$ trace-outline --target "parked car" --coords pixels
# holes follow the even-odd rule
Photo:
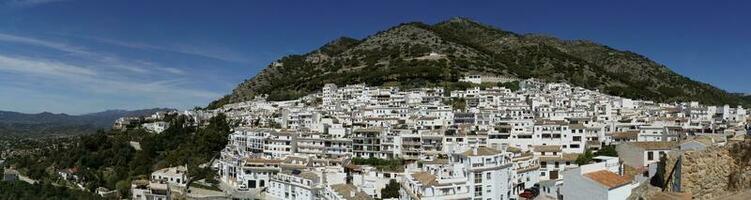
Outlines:
[[[525,191],[519,194],[520,197],[526,199],[532,199],[536,196],[530,191],[525,190]]]

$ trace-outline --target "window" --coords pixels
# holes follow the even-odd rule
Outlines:
[[[650,161],[654,159],[653,157],[653,155],[654,157],[653,152],[648,152],[647,155],[647,160]]]
[[[581,136],[573,136],[573,141],[581,141]]]

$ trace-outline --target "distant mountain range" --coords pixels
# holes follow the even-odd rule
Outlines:
[[[6,135],[10,134],[21,135],[63,135],[93,133],[99,129],[108,129],[113,125],[114,121],[121,117],[130,116],[147,116],[159,111],[170,111],[176,109],[160,108],[154,108],[152,109],[134,110],[130,111],[124,110],[109,110],[101,112],[79,115],[57,114],[46,112],[35,114],[28,114],[16,112],[4,111],[0,111],[0,135]]]
[[[637,99],[652,100],[660,102],[693,101],[714,105],[728,104],[733,105],[751,105],[751,98],[730,93],[708,84],[689,79],[646,57],[633,52],[620,50],[586,40],[562,40],[554,37],[535,34],[519,34],[486,25],[464,18],[454,18],[433,25],[417,22],[405,23],[374,34],[363,39],[343,37],[328,43],[316,50],[302,55],[288,55],[274,62],[250,79],[243,82],[228,95],[211,103],[208,108],[214,108],[225,104],[249,100],[257,95],[266,94],[270,100],[283,100],[296,98],[320,90],[325,83],[346,84],[363,83],[373,86],[388,84],[404,87],[421,86],[438,86],[457,81],[462,75],[478,73],[523,78],[537,78],[552,82],[564,82],[590,89],[596,89],[608,94]]]

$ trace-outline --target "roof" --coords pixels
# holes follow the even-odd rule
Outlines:
[[[421,163],[426,164],[448,164],[450,163],[448,159],[436,159],[432,160],[426,161],[421,161]]]
[[[562,120],[556,120],[540,119],[536,119],[535,121],[535,125],[567,125],[568,123]]]
[[[383,129],[381,128],[358,128],[360,129],[355,129],[354,132],[376,132],[378,133],[383,132]]]
[[[631,182],[631,179],[624,176],[621,176],[610,171],[606,170],[598,170],[600,171],[596,171],[584,174],[584,176],[585,176],[594,181],[604,186],[609,189],[613,189],[627,184]]]
[[[475,149],[470,149],[462,153],[462,155],[467,156],[487,156],[496,155],[501,153],[501,151],[487,147],[477,147],[475,153]]]
[[[319,178],[317,174],[313,172],[305,171],[301,173],[300,172],[299,176],[306,179],[313,180],[317,180]]]
[[[336,185],[331,185],[332,189],[337,193],[347,200],[366,200],[373,199],[365,193],[361,191],[358,191],[357,187],[353,185],[349,184],[334,184]],[[353,197],[352,192],[355,192]]]
[[[283,162],[283,160],[273,159],[254,158],[253,158],[247,158],[246,157],[245,162],[250,163],[279,163]]]
[[[637,139],[639,132],[637,131],[627,131],[623,132],[616,132],[612,134],[612,137],[615,139],[633,139],[633,140]]]
[[[677,146],[678,142],[651,141],[647,141],[643,142],[634,142],[626,143],[646,150],[656,150],[671,149],[676,146]]]
[[[132,185],[145,186],[149,185],[150,182],[147,180],[133,180],[131,183]]]
[[[571,129],[584,129],[586,128],[583,124],[579,123],[575,124],[570,124],[569,127]]]
[[[506,151],[514,153],[522,153],[522,150],[520,148],[514,147],[509,146],[509,147],[506,148]]]
[[[560,156],[541,156],[539,157],[539,161],[543,162],[558,161],[575,161],[579,155],[580,154],[570,153],[565,153]]]
[[[415,179],[415,180],[419,182],[423,185],[429,186],[436,185],[437,183],[436,179],[438,179],[435,176],[429,173],[425,172],[417,172],[410,175]]]
[[[536,145],[534,146],[533,147],[534,151],[539,152],[561,152],[561,146],[559,145]]]

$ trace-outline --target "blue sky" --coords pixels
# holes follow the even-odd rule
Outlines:
[[[709,83],[732,92],[751,92],[751,81],[747,81],[751,71],[751,4],[743,1],[633,1],[613,3],[590,1],[563,2],[559,1],[400,1],[219,1],[145,1],[53,0],[0,0],[0,109],[32,113],[45,111],[78,114],[113,109],[134,109],[156,107],[170,107],[183,109],[206,105],[210,101],[230,92],[237,84],[250,77],[281,56],[308,52],[339,36],[360,38],[403,22],[416,21],[434,23],[456,16],[464,16],[502,29],[519,33],[541,33],[568,39],[588,39],[619,49],[637,52],[693,79]]]

